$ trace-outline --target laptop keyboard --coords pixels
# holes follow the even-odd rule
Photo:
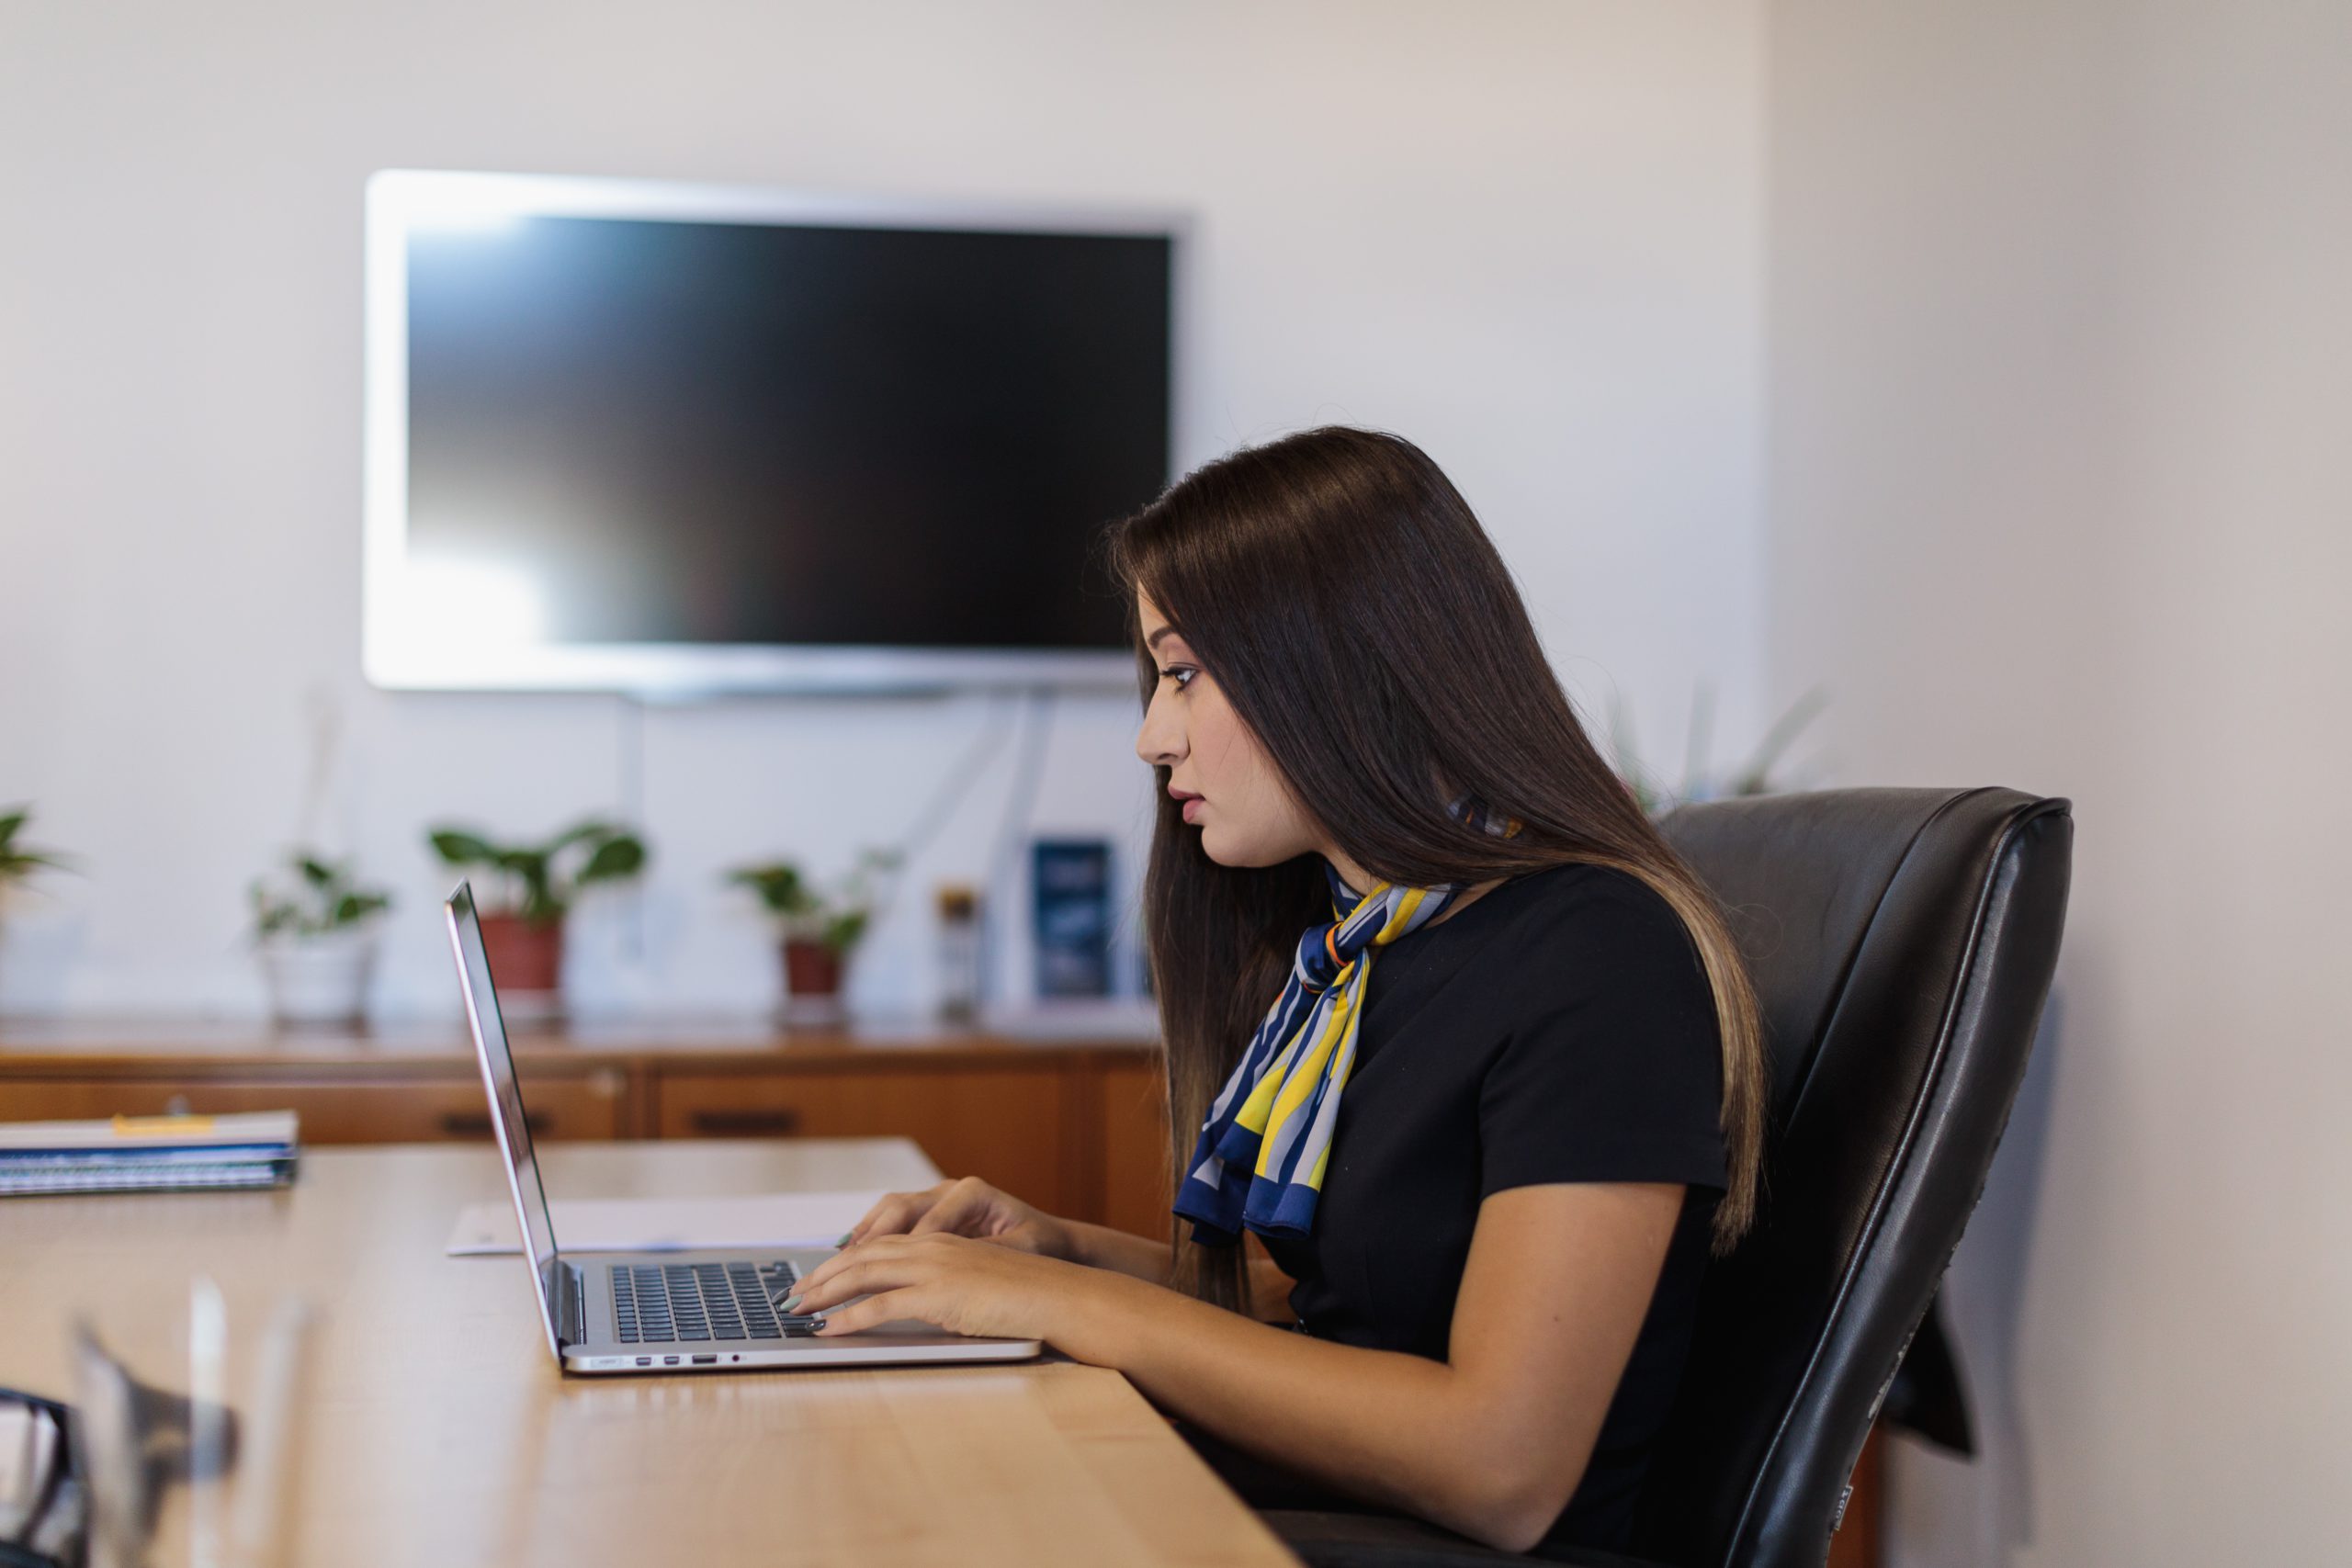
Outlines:
[[[782,1261],[762,1264],[745,1262],[615,1266],[610,1272],[618,1338],[625,1343],[772,1339],[812,1334],[821,1320],[813,1314],[781,1314],[773,1304],[789,1294],[797,1276],[790,1264]]]

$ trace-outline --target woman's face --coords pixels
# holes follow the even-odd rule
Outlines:
[[[1170,795],[1199,796],[1183,807],[1185,819],[1201,829],[1203,851],[1213,860],[1227,866],[1258,867],[1277,864],[1308,852],[1329,852],[1318,828],[1302,809],[1253,732],[1244,724],[1184,640],[1148,596],[1137,595],[1141,631],[1160,671],[1136,740],[1136,754],[1148,764],[1168,766]]]

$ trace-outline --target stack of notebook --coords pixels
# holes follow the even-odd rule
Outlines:
[[[291,1182],[298,1155],[298,1117],[289,1111],[234,1114],[114,1118],[104,1121],[0,1123],[0,1196],[134,1190],[266,1188]]]

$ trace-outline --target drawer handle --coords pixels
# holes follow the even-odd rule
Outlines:
[[[487,1111],[451,1111],[440,1113],[439,1125],[443,1134],[455,1137],[483,1138],[492,1135],[492,1123]],[[553,1126],[552,1118],[539,1111],[526,1112],[526,1126],[534,1137],[551,1135]]]
[[[797,1130],[800,1119],[797,1110],[788,1109],[697,1108],[691,1112],[690,1122],[695,1134],[713,1135],[789,1135]]]

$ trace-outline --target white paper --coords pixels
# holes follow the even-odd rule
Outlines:
[[[845,1191],[799,1191],[742,1196],[551,1201],[551,1222],[559,1247],[564,1252],[596,1252],[831,1247],[885,1195],[881,1190]],[[450,1257],[520,1252],[520,1243],[511,1200],[468,1204],[461,1212],[446,1250]]]

